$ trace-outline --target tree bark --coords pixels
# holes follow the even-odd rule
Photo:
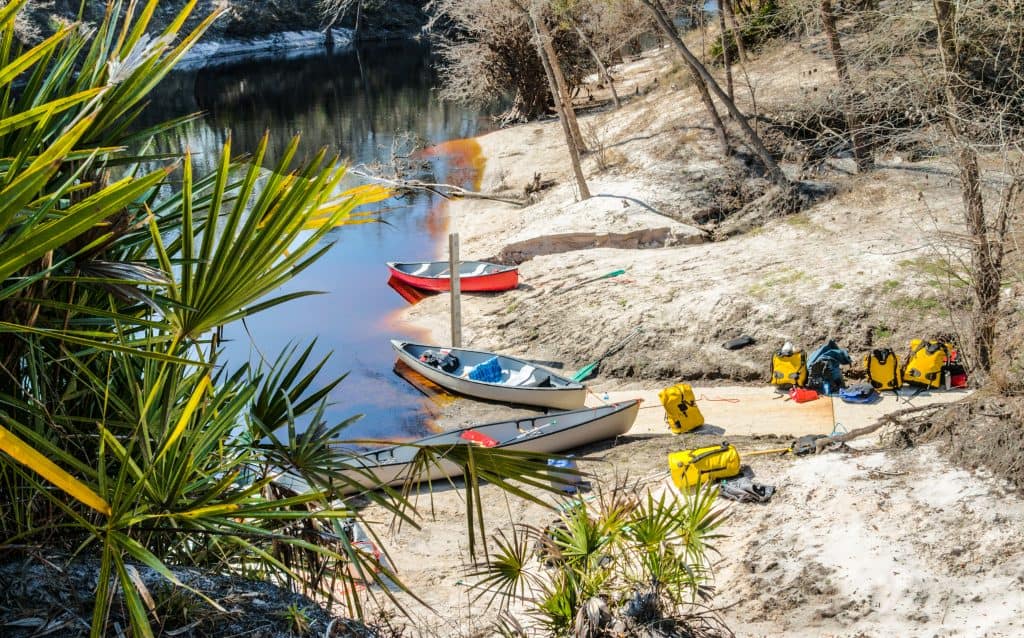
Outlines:
[[[532,28],[538,55],[542,62],[551,90],[553,98],[569,151],[571,165],[581,200],[589,199],[591,195],[582,170],[579,151],[577,144],[568,120],[568,113],[572,107],[567,108],[561,97],[556,81],[552,61],[548,59],[547,49],[552,48],[548,42],[546,47],[541,31],[542,16],[536,15],[532,6],[526,12]],[[543,31],[547,32],[546,26]]]
[[[598,68],[603,81],[609,87],[614,105],[617,110],[622,105],[614,85],[614,82],[606,66],[584,32],[578,25],[573,25],[576,31],[581,40],[592,56]]]
[[[355,25],[353,35],[353,39],[357,41],[361,40],[362,14],[362,0],[356,0],[356,8]]]
[[[718,0],[720,7],[725,9],[725,16],[728,22],[737,46],[740,63],[740,68],[750,95],[751,105],[755,119],[754,124],[755,133],[759,133],[758,128],[757,119],[758,107],[756,97],[756,92],[747,72],[748,62],[745,46],[736,16],[733,10],[733,0]]]
[[[567,83],[555,50],[552,37],[543,16],[538,14],[534,18],[535,30],[539,33],[541,42],[558,94],[577,148],[582,153],[586,152],[586,145],[579,128],[568,89]]]
[[[733,79],[732,74],[728,40],[728,34],[722,5],[726,4],[726,0],[718,0],[719,5],[718,16],[720,31],[720,40],[722,49],[723,63],[725,70],[727,93],[730,99],[734,99]]]
[[[835,22],[834,12],[830,0],[820,0],[820,8],[824,29],[828,38],[836,72],[843,95],[844,109],[844,116],[850,133],[854,156],[858,171],[868,170],[872,165],[871,153],[863,134],[860,118],[854,113],[853,104],[853,86],[846,61],[845,54],[842,48]]]
[[[716,133],[723,155],[729,157],[732,153],[728,133],[711,97],[706,83],[697,68],[684,56],[684,60],[686,64]],[[663,25],[661,30],[672,42],[673,35],[678,40],[675,30],[667,13],[659,0],[655,0],[656,4],[652,4],[647,0],[641,0],[659,18],[659,24]],[[665,25],[669,25],[666,29]]]
[[[995,236],[990,236],[982,194],[977,152],[970,144],[965,126],[968,116],[964,103],[965,97],[955,76],[959,73],[959,58],[955,36],[956,9],[952,0],[932,0],[937,23],[939,46],[944,76],[944,94],[946,102],[946,124],[956,149],[956,159],[961,187],[965,221],[971,241],[972,287],[974,296],[972,341],[978,366],[986,373],[991,369],[1002,280],[1002,255],[1007,223],[1002,219]],[[1008,196],[1014,200],[1012,185]]]
[[[735,104],[724,92],[708,71],[689,50],[678,35],[674,27],[654,4],[659,0],[639,0],[652,13],[661,28],[680,54],[703,79],[707,85],[724,105],[742,129],[751,149],[763,163],[769,179],[777,185],[789,189],[792,185],[769,152],[758,135],[751,127],[743,113],[739,111]]]
[[[733,9],[731,0],[719,0],[720,7],[724,9],[725,16],[730,24],[733,36],[736,42],[739,56],[741,64],[745,66],[748,64],[745,48],[739,27],[738,22]]]

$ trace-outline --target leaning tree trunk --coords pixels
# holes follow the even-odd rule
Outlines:
[[[591,195],[582,170],[580,159],[580,152],[568,120],[568,113],[572,108],[566,106],[561,97],[556,81],[552,61],[548,59],[548,50],[553,50],[549,43],[545,43],[541,31],[543,18],[535,14],[532,7],[527,13],[534,35],[538,55],[542,62],[551,90],[552,95],[569,151],[571,165],[581,200],[589,199]],[[549,34],[544,24],[544,33]]]
[[[620,100],[614,85],[614,81],[606,66],[597,51],[592,44],[583,31],[578,25],[574,25],[575,30],[580,38],[581,41],[588,50],[598,67],[602,80],[609,88],[611,93],[614,106],[617,110],[621,105]]]
[[[700,96],[702,102],[718,138],[718,141],[724,156],[730,156],[732,152],[727,131],[708,90],[708,87],[698,69],[684,56],[684,60]],[[656,5],[650,3],[646,0],[641,0],[652,11],[657,15],[660,24],[666,24],[670,26],[666,29],[663,25],[662,30],[671,39],[675,35],[675,31],[668,16],[660,2],[656,0]]]
[[[361,40],[362,34],[362,0],[356,0],[356,8],[355,23],[353,35],[353,39],[357,41]]]
[[[732,5],[732,0],[719,0],[719,5],[724,11],[725,16],[730,24],[731,30],[736,43],[741,64],[747,66],[748,62],[744,43]]]
[[[765,146],[759,136],[751,127],[745,116],[725,93],[707,70],[685,45],[673,26],[655,5],[658,0],[639,0],[655,18],[661,29],[673,44],[683,58],[703,79],[706,84],[724,105],[741,128],[751,149],[761,159],[770,180],[777,185],[789,189],[792,185]]]
[[[946,104],[946,125],[956,149],[955,155],[960,180],[966,227],[971,240],[972,285],[974,298],[972,339],[978,366],[986,373],[991,369],[1002,277],[1002,257],[1006,228],[1004,219],[1001,228],[997,228],[995,237],[990,236],[982,195],[980,172],[976,150],[970,143],[967,128],[968,115],[962,83],[956,78],[959,72],[959,57],[955,36],[956,8],[953,0],[932,0],[938,28],[939,50],[944,73],[943,92]]]
[[[545,71],[549,71],[554,81],[556,90],[577,148],[581,152],[586,152],[586,145],[579,128],[568,87],[562,68],[553,45],[553,38],[543,17],[539,15],[534,17],[536,31],[540,34],[541,43],[547,66]]]
[[[756,119],[758,111],[756,92],[747,72],[748,67],[748,61],[745,46],[735,13],[733,9],[733,0],[718,0],[720,8],[724,8],[725,12],[725,17],[728,23],[737,46],[741,71],[750,96],[751,106],[755,120],[754,125],[755,134],[758,131],[757,121]]]
[[[864,137],[860,119],[854,112],[853,95],[853,86],[846,61],[845,53],[842,48],[835,22],[834,14],[830,0],[820,0],[820,9],[824,28],[828,38],[836,72],[843,96],[844,114],[847,126],[850,132],[855,161],[859,171],[867,170],[873,165],[870,149]]]
[[[734,99],[733,81],[728,40],[728,36],[724,13],[721,5],[724,4],[723,0],[719,0],[719,5],[718,16],[720,32],[720,41],[722,49],[723,65],[725,70],[727,93],[730,99]]]

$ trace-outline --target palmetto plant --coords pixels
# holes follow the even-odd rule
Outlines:
[[[351,419],[330,425],[324,421],[326,396],[341,378],[316,386],[324,362],[307,369],[313,345],[255,369],[219,361],[218,337],[221,326],[296,297],[272,292],[328,249],[322,239],[336,225],[363,221],[357,207],[383,199],[388,194],[371,186],[340,192],[343,165],[325,152],[297,162],[297,138],[274,164],[267,166],[265,139],[251,158],[234,158],[228,141],[210,175],[195,176],[187,149],[174,158],[148,153],[150,138],[183,122],[179,119],[141,132],[132,127],[149,93],[217,17],[215,12],[187,34],[179,32],[197,3],[192,0],[161,34],[146,33],[159,0],[110,2],[106,19],[98,26],[71,25],[31,48],[14,41],[14,21],[27,0],[12,0],[0,9],[0,503],[0,548],[31,543],[62,548],[74,556],[99,556],[101,568],[91,626],[95,637],[107,633],[114,598],[119,595],[136,636],[151,636],[152,598],[139,583],[133,563],[146,565],[177,584],[171,565],[184,564],[274,580],[345,603],[353,614],[361,609],[351,581],[398,580],[346,534],[340,522],[359,514],[332,496],[338,454],[331,451]],[[493,478],[516,472],[539,484],[537,464],[502,463],[501,454],[455,450],[455,462],[480,465]],[[399,516],[410,518],[409,502],[397,491],[367,494]],[[275,482],[285,470],[306,488],[287,493]]]
[[[649,635],[729,635],[728,631],[703,604],[711,596],[711,554],[716,553],[714,542],[720,535],[717,529],[725,519],[723,510],[715,506],[717,491],[706,487],[688,496],[663,491],[658,497],[625,480],[612,488],[599,490],[595,498],[565,502],[557,519],[545,528],[519,524],[496,535],[493,552],[475,572],[477,595],[508,610],[513,603],[523,604],[544,635],[569,636],[648,635],[645,628],[658,627],[660,632]],[[521,628],[511,631],[506,620],[498,630],[505,635],[521,634]],[[620,627],[611,629],[617,619]]]

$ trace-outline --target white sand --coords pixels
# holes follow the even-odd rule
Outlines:
[[[617,71],[627,89],[661,84],[617,111],[586,115],[581,126],[606,149],[584,161],[591,191],[640,199],[659,213],[627,200],[602,198],[576,203],[558,122],[531,124],[479,137],[487,160],[482,189],[518,191],[538,172],[559,183],[526,209],[480,200],[453,204],[452,229],[461,232],[463,258],[516,257],[524,283],[516,292],[463,297],[465,345],[563,362],[569,370],[581,367],[640,324],[644,334],[604,364],[594,390],[652,393],[675,381],[692,378],[708,398],[730,390],[714,385],[716,379],[764,380],[771,351],[787,340],[811,349],[831,334],[857,358],[870,347],[887,345],[902,353],[909,339],[951,329],[944,300],[956,292],[936,279],[934,263],[953,249],[934,238],[960,228],[960,197],[948,162],[910,163],[883,157],[879,168],[864,176],[828,176],[839,193],[801,213],[723,242],[707,243],[688,219],[701,207],[702,184],[720,171],[716,150],[693,91],[668,86],[670,58],[654,56]],[[739,636],[1020,636],[1024,597],[1024,506],[995,480],[960,470],[931,445],[907,451],[880,451],[801,458],[749,457],[758,479],[779,487],[769,505],[733,505],[716,577],[725,619]],[[459,635],[481,625],[487,614],[467,599],[465,514],[459,491],[446,491],[433,498],[434,516],[417,531],[406,525],[387,545],[405,580],[433,606],[436,615],[409,601],[419,628],[437,635]],[[746,418],[727,403],[706,402],[701,408],[729,434],[828,432],[837,420],[850,429],[898,406],[890,399],[876,407],[772,405],[763,386],[747,389]],[[825,73],[808,74],[824,61],[791,44],[770,54],[750,71],[764,100],[797,99],[809,86],[831,81]],[[621,441],[580,466],[606,480],[626,471],[664,483],[667,453],[679,447],[677,438],[640,436]],[[485,485],[485,506],[489,529],[500,530],[512,521],[545,525],[552,512],[507,498]],[[403,318],[433,331],[439,343],[448,340],[448,297],[438,295],[410,309]],[[627,274],[559,295],[560,286],[625,267]],[[744,332],[755,337],[758,345],[733,352],[722,349],[720,343]],[[642,410],[637,432],[659,432],[660,410]],[[743,439],[744,447],[778,447],[779,440]],[[1022,290],[1009,290],[1008,303],[1018,308]],[[705,442],[721,441],[722,432],[711,431]],[[856,444],[874,446],[873,436]]]

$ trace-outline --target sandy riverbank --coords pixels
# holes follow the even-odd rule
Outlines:
[[[861,177],[836,171],[819,179],[837,194],[800,213],[717,243],[692,221],[706,203],[708,183],[722,170],[695,96],[687,87],[674,87],[671,57],[655,54],[617,70],[623,86],[639,93],[619,111],[590,112],[580,121],[595,150],[584,162],[592,193],[613,195],[576,203],[557,121],[521,126],[478,137],[486,161],[481,189],[517,192],[538,173],[558,183],[525,209],[477,200],[453,203],[451,227],[461,233],[463,258],[519,261],[523,285],[507,294],[467,296],[462,300],[465,344],[540,359],[564,361],[568,370],[579,368],[638,325],[644,333],[603,365],[594,390],[654,390],[685,378],[702,387],[743,380],[755,385],[766,377],[770,352],[788,340],[810,349],[831,335],[857,356],[871,347],[890,346],[901,352],[912,337],[949,331],[960,311],[936,272],[936,236],[957,231],[960,196],[949,165],[940,160],[912,164],[896,157],[881,158],[881,168]],[[902,451],[877,447],[878,437],[867,437],[853,453],[804,458],[750,457],[757,478],[780,489],[768,505],[733,505],[715,577],[724,618],[739,636],[1020,636],[1024,594],[1024,506],[995,479],[957,469],[931,445]],[[406,527],[388,539],[390,552],[404,578],[436,610],[436,615],[413,605],[418,627],[427,635],[467,635],[488,617],[468,602],[464,506],[456,490],[433,495],[433,516],[419,531]],[[666,452],[719,439],[720,432],[673,437],[662,434],[636,434],[586,450],[582,467],[604,481],[623,474],[650,478],[653,489],[664,488]],[[790,44],[786,50],[770,53],[750,71],[762,95],[782,99],[787,88],[826,80],[802,78],[821,58]],[[495,531],[514,521],[543,525],[553,517],[548,510],[507,498],[486,485],[488,523]],[[448,299],[439,295],[410,308],[404,318],[447,342]],[[452,426],[509,412],[502,407],[458,401],[447,416]],[[560,286],[621,268],[628,273],[559,295]],[[773,448],[788,438],[730,437],[741,449]],[[757,345],[737,351],[723,350],[720,343],[739,334],[754,335]],[[1009,303],[1018,304],[1021,291],[1012,290]]]

